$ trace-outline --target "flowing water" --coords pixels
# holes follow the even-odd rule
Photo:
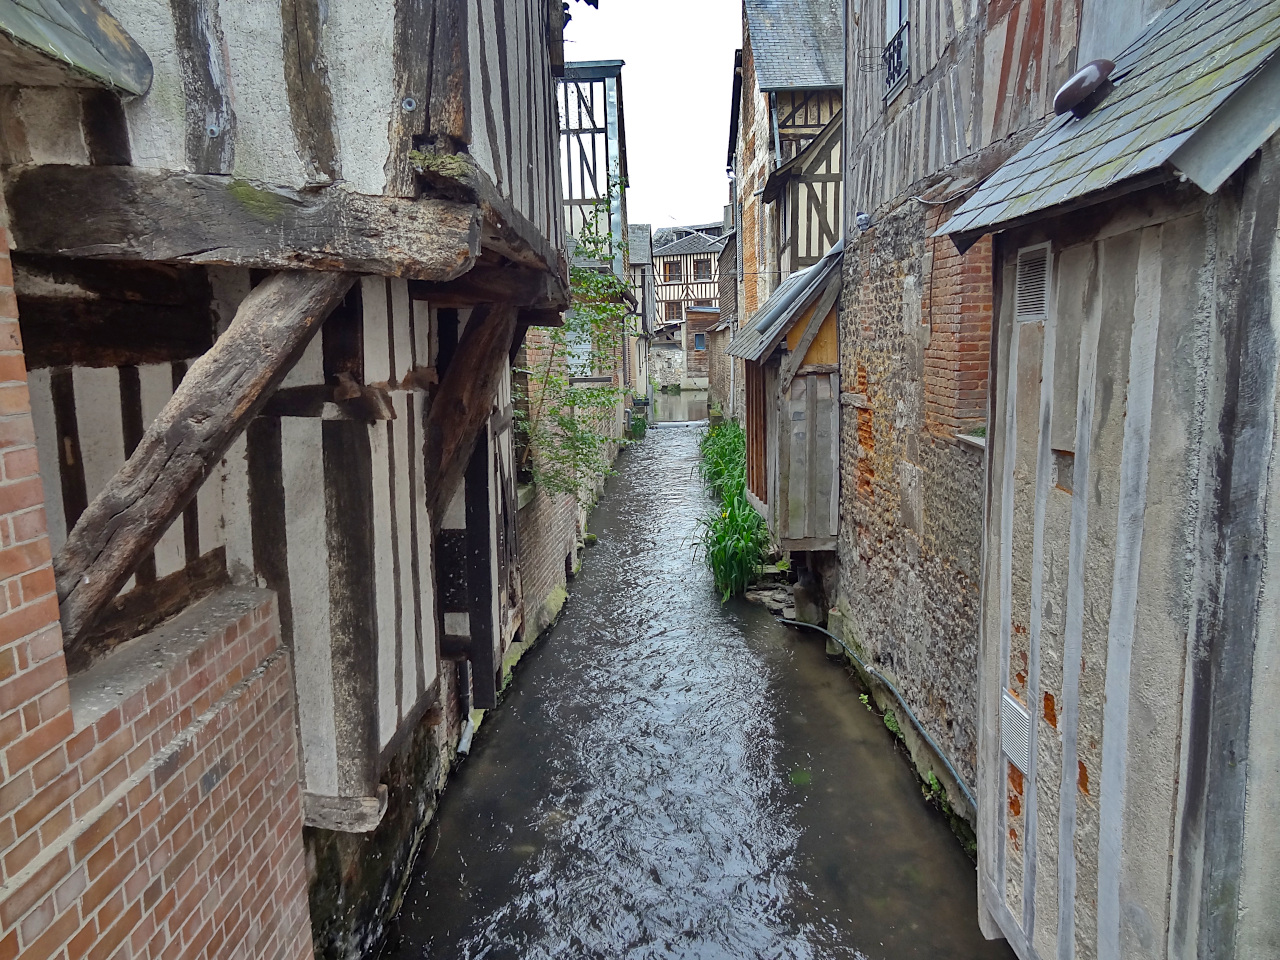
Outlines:
[[[919,785],[882,722],[859,702],[857,688],[839,665],[825,659],[822,642],[779,624],[762,608],[738,600],[722,605],[691,546],[697,518],[711,507],[694,474],[700,428],[659,429],[623,454],[591,521],[600,543],[588,553],[561,621],[522,663],[506,702],[486,719],[471,754],[447,790],[416,867],[416,876],[385,955],[397,958],[866,958],[1012,958],[1002,942],[984,942],[977,928],[974,869],[940,815],[923,802]]]

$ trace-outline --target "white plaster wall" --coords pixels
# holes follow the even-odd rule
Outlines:
[[[385,165],[389,156],[389,121],[392,109],[400,109],[396,96],[393,60],[395,33],[395,0],[348,1],[330,4],[323,34],[323,48],[329,68],[337,139],[344,180],[361,193],[382,194],[386,185]]]
[[[32,162],[40,164],[87,164],[89,158],[81,126],[81,106],[80,91],[73,88],[25,88],[20,93],[21,113],[28,147]]]
[[[278,4],[265,4],[260,0],[221,0],[221,23],[225,40],[225,51],[230,67],[230,97],[236,120],[234,171],[237,176],[299,187],[306,182],[307,172],[299,152],[292,124],[284,72],[281,19]]]
[[[129,129],[133,166],[146,168],[182,170],[187,168],[185,156],[185,97],[173,21],[169,5],[161,0],[105,0],[105,5],[152,60],[154,72],[153,84],[146,96],[125,101],[125,111]]]
[[[330,607],[328,557],[326,546],[326,517],[321,434],[322,421],[317,419],[281,418],[281,433],[288,569],[293,615],[294,657],[305,787],[310,792],[332,796],[338,795],[337,754],[329,616]]]
[[[482,63],[483,53],[477,14],[483,15],[485,31],[485,49],[496,50],[494,3],[483,0],[472,0],[468,14],[469,80],[471,104],[483,105],[482,110],[494,109],[486,101],[483,90],[482,75]],[[498,174],[494,155],[501,150],[500,145],[490,144],[484,116],[479,113],[473,117],[470,151],[478,166],[487,173],[493,182],[510,193],[510,185],[504,183]],[[491,87],[494,82],[494,74],[491,67]]]

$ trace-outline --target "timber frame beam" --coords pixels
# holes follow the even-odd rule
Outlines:
[[[440,282],[462,276],[477,262],[486,229],[478,203],[444,198],[410,199],[359,194],[337,185],[304,192],[222,176],[153,171],[122,166],[37,165],[9,168],[5,178],[5,194],[15,248],[23,253],[103,260],[144,261],[236,266],[275,270],[302,269],[374,274]]]

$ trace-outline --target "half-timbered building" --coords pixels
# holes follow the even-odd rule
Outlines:
[[[7,834],[0,889],[0,943],[55,952],[65,943],[132,944],[133,956],[301,956],[354,955],[377,948],[469,706],[493,705],[504,651],[523,630],[516,558],[509,360],[529,325],[554,321],[567,303],[555,94],[562,8],[543,0],[287,4],[273,14],[230,0],[185,5],[143,0],[71,3],[48,2],[0,13],[6,53],[0,107],[0,157],[18,315],[9,355],[11,443],[29,443],[39,476],[21,504],[30,587],[47,583],[46,597],[1,642],[39,643],[42,653],[18,661],[49,720],[30,759],[31,808]],[[94,887],[98,873],[123,886],[113,906],[65,893]],[[275,894],[232,906],[264,870]],[[49,792],[50,750],[69,768]],[[212,889],[227,909],[198,907]],[[8,754],[22,730],[3,725]],[[269,782],[270,804],[249,789]],[[307,861],[315,923],[308,923]]]
[[[1149,23],[1124,30],[1126,16],[1113,5],[1084,6],[1080,44],[1115,61],[1114,84],[1085,100],[1069,102],[956,209],[941,229],[962,251],[990,236],[996,279],[978,681],[978,900],[987,932],[1003,934],[1021,958],[1268,957],[1280,946],[1280,914],[1273,907],[1280,825],[1269,800],[1280,785],[1274,704],[1280,639],[1270,600],[1276,450],[1280,210],[1280,12],[1273,3],[1179,0]]]
[[[793,552],[808,585],[811,572],[833,568],[838,527],[839,451],[836,328],[841,236],[843,50],[839,7],[825,0],[784,3],[774,0],[744,0],[743,45],[735,63],[728,163],[732,181],[737,284],[733,338],[728,348],[730,393],[742,396],[732,409],[748,435],[748,495],[782,545]]]
[[[658,322],[667,332],[671,345],[679,344],[680,386],[687,388],[706,388],[708,375],[705,340],[719,305],[719,255],[724,246],[725,239],[693,228],[684,228],[682,236],[653,250]]]

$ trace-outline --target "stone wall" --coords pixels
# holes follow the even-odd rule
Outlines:
[[[727,350],[732,340],[733,333],[732,329],[726,328],[717,330],[713,329],[707,334],[709,382],[709,394],[712,402],[720,405],[722,412],[728,415],[730,408],[729,400],[732,386],[731,375],[733,358],[728,355]]]
[[[517,516],[517,525],[524,610],[523,638],[531,642],[556,619],[567,595],[568,574],[578,565],[581,509],[572,495],[553,495],[536,488],[526,488],[522,493],[522,505]]]
[[[960,258],[948,240],[927,240],[944,213],[910,199],[887,213],[851,247],[846,258],[840,331],[843,393],[841,464],[840,603],[852,639],[876,667],[894,680],[918,717],[971,787],[975,779],[979,577],[982,539],[984,456],[981,440],[961,440],[956,434],[985,425],[987,368],[991,318],[990,246],[984,242]]]

